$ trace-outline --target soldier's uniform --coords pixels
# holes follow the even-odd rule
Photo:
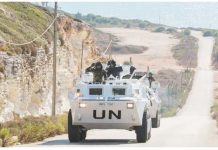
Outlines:
[[[120,76],[120,72],[123,71],[122,67],[116,67],[116,62],[113,60],[109,60],[107,64],[108,66],[106,69],[107,73],[107,77],[109,77],[111,75],[115,77],[119,77]]]
[[[103,82],[103,77],[105,81],[107,77],[106,74],[106,73],[103,69],[103,67],[101,63],[99,62],[96,63],[93,63],[91,66],[86,69],[86,72],[92,72],[94,77],[93,78],[93,82],[98,82],[99,83]]]
[[[149,79],[149,86],[151,87],[152,82],[156,80],[154,79],[151,72],[149,72],[148,81]]]
[[[133,66],[131,66],[130,69],[130,74],[131,74],[137,69]]]

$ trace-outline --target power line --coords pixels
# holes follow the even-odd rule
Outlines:
[[[1,38],[0,41],[1,42],[2,42],[6,44],[17,46],[27,45],[30,44],[39,39],[50,29],[55,22],[58,17],[63,16],[61,15],[57,16],[56,16],[52,22],[48,27],[43,33],[32,40],[24,43],[16,43],[2,40]]]

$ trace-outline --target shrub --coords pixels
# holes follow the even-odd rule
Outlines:
[[[213,35],[212,31],[205,31],[203,34],[204,37],[213,36]]]
[[[146,26],[146,24],[142,22],[141,23],[140,22],[138,26],[141,28],[145,28]]]
[[[130,24],[127,24],[125,28],[130,28],[131,27]]]
[[[191,33],[189,29],[185,29],[183,32],[184,35],[189,36]]]
[[[163,27],[159,27],[155,29],[154,32],[161,32],[165,31],[165,28]]]
[[[166,31],[170,33],[173,33],[178,31],[174,28],[168,28]]]
[[[0,132],[1,146],[4,147],[6,147],[8,145],[10,137],[10,133],[9,129],[5,128],[2,128],[0,131]]]
[[[23,119],[17,118],[16,120],[5,123],[4,126],[9,129],[11,134],[13,135],[17,135],[18,137],[18,141],[21,143],[27,143],[40,141],[45,139],[46,138],[62,134],[67,132],[67,118],[66,114],[62,115],[59,115],[54,118],[50,117],[43,116],[39,117],[31,117],[21,118]]]
[[[0,72],[3,73],[4,73],[5,69],[4,65],[2,64],[0,64]]]
[[[217,112],[218,110],[218,104],[214,104],[211,108],[211,111]],[[217,97],[216,98],[217,100]]]

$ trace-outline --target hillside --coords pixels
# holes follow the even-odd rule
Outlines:
[[[15,114],[21,117],[29,115],[35,116],[51,114],[52,72],[52,31],[52,27],[43,37],[32,43],[27,45],[17,46],[6,44],[2,42],[0,44],[0,122],[4,122],[13,119]],[[75,79],[78,75],[80,70],[80,61],[82,41],[84,41],[84,61],[84,67],[100,55],[96,48],[94,39],[92,33],[92,29],[86,24],[69,16],[63,15],[58,17],[57,21],[59,33],[57,53],[57,114],[67,110],[69,103],[67,98],[69,89],[72,89]],[[52,12],[37,6],[35,6],[30,3],[0,3],[0,39],[4,41],[8,41],[16,43],[22,43],[27,42],[42,34],[45,29],[51,24],[53,19]]]
[[[0,39],[4,39],[6,41],[11,41],[15,43],[23,43],[29,41],[33,39],[44,31],[49,25],[52,22],[53,18],[51,13],[47,11],[35,6],[28,3],[1,3],[0,6]],[[35,46],[40,45],[38,46],[44,45],[48,43],[51,43],[52,37],[52,30],[49,30],[44,36],[35,42],[29,45],[28,44],[28,49],[31,49],[31,54],[35,50],[33,50]],[[11,55],[16,54],[21,54],[25,53],[25,48],[20,46],[13,47],[9,45],[5,45],[1,44],[1,48],[0,49],[1,51],[5,51],[9,54]]]

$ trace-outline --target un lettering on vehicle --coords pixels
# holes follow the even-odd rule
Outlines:
[[[96,119],[105,119],[107,117],[109,119],[113,119],[113,118],[117,119],[121,119],[121,110],[119,110],[116,112],[112,110],[107,110],[109,111],[103,110],[99,111],[95,110],[93,110],[93,118]]]

